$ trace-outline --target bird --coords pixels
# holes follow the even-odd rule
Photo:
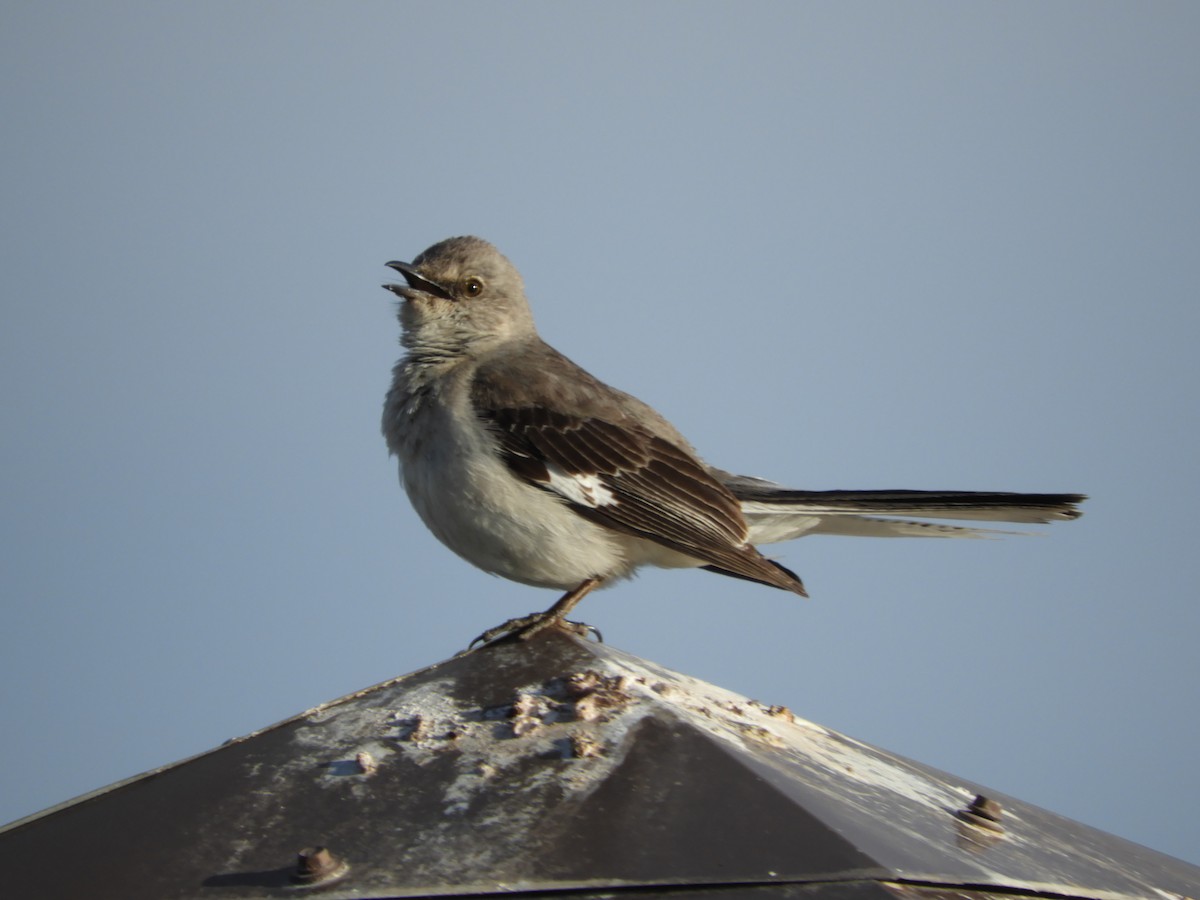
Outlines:
[[[518,269],[495,247],[479,237],[461,236],[439,241],[408,262],[387,262],[404,281],[382,285],[399,299],[397,312],[405,354],[395,365],[383,408],[382,429],[390,453],[398,459],[401,482],[420,519],[445,546],[481,570],[521,583],[565,592],[549,609],[513,618],[480,634],[470,646],[504,638],[527,640],[547,627],[590,630],[565,618],[586,594],[629,577],[642,567],[696,567],[808,596],[800,576],[756,547],[813,534],[861,536],[980,537],[995,532],[976,526],[914,521],[923,518],[1012,523],[1041,523],[1078,518],[1083,494],[904,490],[795,490],[761,478],[734,474],[705,463],[687,439],[658,412],[632,395],[605,384],[540,338]]]

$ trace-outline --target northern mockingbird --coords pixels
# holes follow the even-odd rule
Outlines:
[[[754,547],[811,534],[875,536],[976,537],[985,529],[878,517],[891,516],[1030,523],[1077,518],[1082,495],[939,491],[802,491],[723,471],[703,462],[685,438],[657,412],[636,398],[602,383],[539,338],[518,271],[494,246],[476,237],[454,237],[431,246],[411,262],[387,262],[407,283],[383,285],[401,299],[398,314],[407,355],[396,364],[381,426],[390,451],[399,459],[402,483],[422,522],[451,550],[483,570],[523,583],[567,592],[547,611],[512,620],[479,636],[480,642],[511,632],[524,638],[563,619],[587,592],[630,576],[641,566],[700,567],[808,596],[798,576]]]

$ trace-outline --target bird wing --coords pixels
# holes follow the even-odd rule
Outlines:
[[[470,394],[474,412],[496,434],[502,459],[513,473],[531,484],[558,495],[576,513],[612,529],[646,539],[700,561],[719,571],[803,594],[799,577],[764,556],[747,543],[748,527],[736,498],[691,452],[663,435],[638,423],[641,407],[626,409],[623,395],[595,381],[584,403],[562,396],[563,384],[579,385],[577,377],[548,383],[537,366],[522,365],[522,383],[510,384],[513,368],[481,366],[475,373]],[[572,364],[559,356],[554,365]]]

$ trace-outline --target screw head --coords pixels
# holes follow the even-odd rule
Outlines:
[[[981,794],[977,794],[965,808],[958,810],[957,815],[960,819],[976,827],[996,832],[1003,832],[1004,828],[1001,822],[1003,811],[1001,804]]]
[[[307,885],[323,883],[342,876],[349,868],[348,864],[336,856],[326,847],[320,845],[304,848],[298,852],[296,868],[291,880],[296,884]]]

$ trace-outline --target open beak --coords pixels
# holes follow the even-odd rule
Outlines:
[[[442,286],[420,275],[409,263],[397,261],[389,261],[386,265],[401,274],[405,279],[407,286],[396,284],[385,284],[381,286],[407,301],[413,299],[413,294],[422,293],[453,301],[454,297]]]

